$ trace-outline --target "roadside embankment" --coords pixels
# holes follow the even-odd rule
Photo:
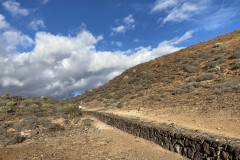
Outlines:
[[[112,114],[96,112],[97,111],[84,111],[84,114],[91,115],[95,117],[109,125],[113,126],[135,136],[151,141],[161,146],[166,149],[177,153],[181,155],[190,159],[204,159],[213,160],[217,159],[228,160],[240,160],[240,140],[238,139],[229,138],[218,136],[212,136],[206,133],[202,133],[199,131],[195,131],[187,129],[179,129],[174,127],[174,126],[162,124],[160,125],[152,124],[149,122],[144,122],[138,119],[132,119]]]

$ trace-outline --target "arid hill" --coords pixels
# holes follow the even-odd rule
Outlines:
[[[174,53],[163,56],[149,62],[141,64],[131,68],[112,80],[106,84],[97,88],[90,90],[75,98],[83,103],[87,107],[93,106],[101,107],[125,107],[130,105],[133,106],[143,103],[149,107],[156,106],[163,103],[167,105],[176,107],[177,103],[171,100],[176,99],[183,102],[187,101],[189,105],[196,105],[195,103],[201,103],[201,106],[208,106],[209,102],[216,98],[222,101],[216,101],[215,107],[227,108],[236,106],[239,101],[234,101],[234,97],[239,98],[240,88],[240,31],[237,31],[215,38],[209,41],[197,44],[186,48]],[[224,102],[232,104],[227,107]],[[188,99],[189,96],[194,97],[194,99]]]
[[[92,110],[100,110],[106,112],[110,112],[127,116],[132,116],[141,117],[151,121],[157,121],[167,123],[173,123],[182,127],[197,129],[233,137],[239,137],[239,130],[240,104],[240,30],[235,31],[215,38],[211,40],[194,45],[173,53],[163,56],[151,61],[132,67],[104,85],[88,91],[83,94],[71,99],[71,101],[80,102],[85,109]]]

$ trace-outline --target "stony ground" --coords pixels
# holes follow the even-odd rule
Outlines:
[[[167,151],[163,149],[157,145],[139,138],[133,136],[123,132],[119,130],[106,125],[92,117],[82,117],[80,121],[76,124],[72,122],[67,124],[61,124],[65,126],[65,130],[52,133],[46,133],[42,134],[41,132],[30,139],[26,140],[22,143],[19,144],[11,145],[5,147],[1,146],[0,149],[0,160],[13,160],[20,159],[24,160],[37,159],[47,159],[45,160],[53,159],[60,160],[71,159],[81,160],[79,159],[90,160],[114,160],[121,159],[152,160],[156,159],[157,160],[161,159],[164,160],[175,160],[186,159],[174,153]],[[58,123],[63,123],[62,119],[54,121]]]

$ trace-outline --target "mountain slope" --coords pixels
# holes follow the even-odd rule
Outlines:
[[[96,106],[101,107],[116,107],[137,106],[142,103],[151,107],[159,105],[160,103],[170,106],[175,104],[174,99],[185,101],[191,105],[195,104],[197,102],[201,102],[201,105],[207,105],[212,98],[208,95],[212,95],[217,98],[221,97],[219,102],[217,107],[223,107],[225,101],[222,97],[226,97],[226,101],[229,101],[233,107],[239,101],[234,101],[234,98],[239,98],[240,88],[240,42],[240,31],[237,31],[215,38],[209,41],[197,44],[186,48],[174,53],[167,55],[161,57],[146,63],[141,64],[131,68],[107,83],[107,84],[86,92],[82,95],[76,97],[75,100],[79,101],[86,107]],[[189,96],[194,98],[188,98]]]
[[[160,123],[172,123],[180,127],[200,130],[214,134],[223,135],[229,137],[240,138],[239,132],[240,132],[240,71],[240,31],[238,30],[215,38],[211,40],[194,45],[173,53],[158,58],[149,62],[137,65],[127,70],[104,85],[88,91],[83,94],[69,100],[82,105],[84,110],[95,110],[117,114],[123,116],[140,118],[146,121],[154,121]]]

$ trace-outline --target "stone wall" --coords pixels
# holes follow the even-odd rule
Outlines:
[[[240,160],[240,139],[231,139],[223,137],[214,136],[204,133],[198,131],[194,131],[185,129],[178,129],[173,126],[169,125],[157,125],[146,122],[141,121],[137,119],[131,119],[115,115],[92,111],[84,111],[84,114],[91,115],[108,124],[124,131],[135,136],[140,137],[158,144],[164,148],[177,153],[181,155],[190,159],[203,160],[201,159],[212,160]]]

